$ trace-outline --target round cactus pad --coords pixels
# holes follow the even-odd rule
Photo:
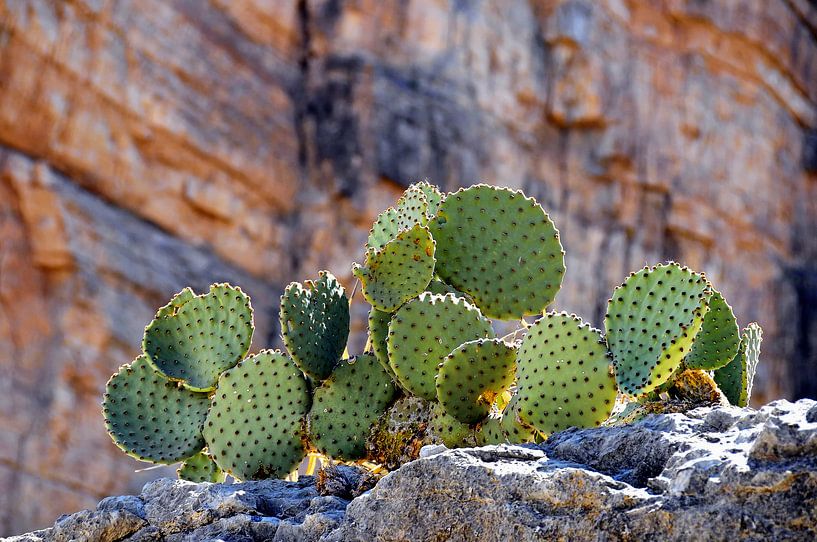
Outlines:
[[[563,313],[548,313],[537,321],[528,331],[520,346],[517,358],[518,392],[518,415],[521,420],[541,432],[547,434],[573,427],[595,427],[607,419],[612,411],[617,394],[616,383],[612,373],[611,361],[601,334],[576,316]]]
[[[751,395],[753,381],[760,354],[760,348],[762,340],[762,330],[757,323],[750,323],[743,331],[737,355],[730,363],[714,372],[714,380],[732,405],[743,407],[748,406]]]
[[[311,441],[320,452],[332,457],[353,460],[363,458],[366,452],[366,440],[374,424],[390,405],[396,393],[391,377],[372,354],[364,354],[343,362],[336,368],[331,377],[315,390],[314,398],[309,417],[309,429]]]
[[[441,363],[436,380],[437,398],[447,413],[463,423],[474,424],[486,418],[496,397],[510,387],[515,378],[516,358],[516,351],[514,347],[499,339],[480,339],[464,343],[453,350]]]
[[[710,287],[705,277],[675,263],[669,263],[645,268],[629,276],[622,285],[616,288],[608,304],[605,323],[608,346],[614,357],[617,384],[622,392],[632,395],[646,394],[669,380],[691,348],[694,339],[701,327],[711,292]]]
[[[448,195],[441,205],[436,217],[428,223],[437,245],[437,273],[444,281],[469,295],[487,317],[499,319],[517,319],[527,315],[540,314],[553,300],[560,287],[565,270],[564,255],[558,232],[549,217],[537,202],[518,191],[484,185],[476,185]]]
[[[310,399],[306,379],[292,359],[282,352],[266,350],[249,357],[221,375],[203,431],[209,452],[221,468],[235,477],[244,480],[285,477],[295,469],[305,454],[303,438],[303,423],[310,406]]]
[[[106,428],[114,443],[127,454],[142,461],[170,464],[193,456],[205,446],[202,430],[210,403],[207,394],[191,391],[155,372],[143,354],[130,364],[122,366],[108,381],[102,407]]]
[[[158,312],[156,318],[146,327],[143,342],[143,349],[152,365],[171,380],[178,380],[193,391],[208,391],[213,390],[220,374],[240,361],[249,350],[253,332],[252,310],[249,299],[239,288],[224,284],[213,284],[207,294],[192,296],[189,290],[184,290]]]
[[[426,213],[429,219],[434,217],[438,211],[440,204],[446,198],[437,187],[425,181],[421,181],[413,184],[410,188],[420,189],[425,194],[428,206]]]
[[[347,344],[350,323],[349,302],[343,287],[333,275],[327,271],[321,271],[316,281],[307,281],[303,284],[293,282],[286,289],[281,299],[279,316],[283,340],[293,359],[304,372],[316,380],[322,380],[328,377],[341,357]]]
[[[470,426],[459,421],[455,418],[449,415],[439,403],[435,403],[432,409],[432,415],[428,426],[427,433],[428,440],[435,442],[440,442],[450,448],[472,446],[476,446],[476,431]]]
[[[714,291],[708,302],[709,308],[704,318],[701,330],[695,337],[691,350],[683,361],[688,368],[712,370],[722,367],[729,363],[737,354],[740,341],[740,334],[737,322],[732,309],[719,292]]]
[[[435,244],[428,229],[417,224],[412,228],[402,232],[379,251],[367,253],[366,267],[355,265],[352,272],[361,282],[362,292],[367,302],[377,309],[384,312],[393,312],[405,302],[423,292],[433,277],[435,261]]]
[[[493,338],[494,334],[489,320],[484,317],[477,308],[463,299],[452,294],[444,296],[423,292],[419,297],[408,302],[396,312],[390,323],[387,344],[389,361],[402,387],[415,395],[430,401],[437,401],[436,378],[439,365],[448,354],[465,342],[483,338]]]
[[[201,452],[185,460],[177,470],[177,474],[180,479],[198,483],[208,482],[213,483],[219,483],[224,482],[226,475],[206,452]]]
[[[367,250],[379,250],[389,242],[396,238],[399,233],[409,229],[416,225],[426,226],[428,219],[427,215],[429,208],[426,193],[420,187],[412,185],[404,193],[393,208],[388,208],[379,215],[370,231],[367,246]]]
[[[369,343],[371,351],[375,356],[385,371],[389,374],[393,381],[397,382],[397,378],[390,365],[388,356],[387,343],[389,324],[392,315],[372,308],[369,313],[368,319],[369,331]]]

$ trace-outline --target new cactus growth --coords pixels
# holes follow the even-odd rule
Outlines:
[[[180,381],[193,391],[209,391],[214,389],[219,374],[238,363],[248,352],[253,334],[252,310],[249,299],[240,289],[224,284],[213,284],[207,294],[196,296],[188,289],[183,290],[167,305],[158,311],[156,317],[146,328],[143,340],[143,348],[149,362],[169,379]]]
[[[309,416],[309,431],[311,440],[320,452],[339,459],[352,460],[364,457],[366,441],[372,426],[392,402],[396,391],[391,378],[374,356],[370,354],[364,354],[341,363],[329,378],[315,391],[313,404]]]
[[[370,308],[367,352],[350,357],[345,353],[350,327],[350,302],[340,282],[326,270],[315,280],[289,284],[282,296],[279,316],[285,352],[265,350],[247,357],[254,332],[250,299],[237,287],[217,283],[201,296],[186,287],[159,309],[143,335],[142,354],[111,377],[102,403],[106,427],[115,444],[137,460],[161,463],[182,462],[178,476],[193,481],[222,481],[227,473],[242,480],[292,475],[308,451],[344,460],[368,459],[393,468],[416,457],[423,443],[440,442],[450,447],[535,442],[561,429],[628,422],[650,413],[679,411],[728,399],[741,407],[748,402],[760,348],[760,327],[750,323],[740,339],[733,310],[703,275],[671,262],[634,272],[612,293],[604,323],[606,336],[573,314],[544,312],[559,290],[566,267],[558,230],[539,204],[518,191],[479,184],[445,195],[425,181],[411,185],[395,205],[379,215],[364,249],[364,264],[352,268]],[[505,337],[523,337],[512,342],[497,339],[490,318],[511,320],[536,315],[534,324],[525,323]],[[610,417],[617,399],[629,402],[624,410]]]
[[[205,443],[202,432],[210,403],[207,394],[192,391],[157,374],[147,361],[146,356],[141,355],[130,364],[123,366],[108,380],[102,406],[106,427],[115,444],[129,455],[143,461],[170,464],[193,456],[203,448]]]
[[[284,477],[295,469],[305,454],[303,427],[311,400],[305,377],[289,356],[281,352],[268,350],[249,357],[220,376],[203,431],[209,452],[222,469],[239,479],[255,479],[269,477]]]
[[[343,354],[349,336],[349,302],[343,287],[333,275],[327,271],[321,271],[316,281],[307,281],[303,284],[294,282],[287,287],[281,299],[279,318],[283,340],[294,361],[304,373],[317,380],[322,380],[328,377]]]
[[[443,296],[425,293],[407,303],[396,312],[390,323],[387,343],[389,361],[402,387],[412,393],[427,400],[437,401],[436,379],[439,365],[452,350],[465,342],[481,338],[490,338],[494,335],[490,322],[472,305],[463,299],[450,294]]]

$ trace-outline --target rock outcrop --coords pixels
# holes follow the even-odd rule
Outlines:
[[[817,267],[817,6],[807,0],[576,0],[479,2],[426,0],[138,0],[0,0],[0,488],[0,535],[41,527],[60,513],[91,506],[106,494],[132,492],[163,470],[133,472],[141,466],[119,452],[104,432],[98,404],[107,377],[137,354],[142,330],[154,310],[187,284],[199,290],[216,281],[235,282],[252,295],[257,323],[256,349],[278,344],[276,304],[285,284],[330,269],[350,286],[350,263],[359,258],[370,222],[411,181],[426,177],[450,190],[479,180],[525,189],[551,212],[566,248],[568,273],[556,304],[600,326],[606,298],[628,271],[669,257],[706,271],[729,299],[742,325],[756,319],[765,328],[764,357],[755,391],[758,401],[817,394]],[[363,348],[366,307],[357,302],[352,353]]]
[[[148,483],[139,496],[105,498],[95,509],[60,518],[52,528],[13,538],[9,542],[80,540],[112,541],[296,540],[328,542],[442,540],[459,541],[532,540],[813,541],[817,535],[817,402],[807,399],[794,403],[780,400],[756,410],[727,407],[701,408],[682,414],[652,415],[630,426],[566,431],[553,436],[543,446],[497,446],[452,450],[429,446],[420,458],[383,477],[373,489],[349,501],[345,485],[320,484],[322,495],[308,476],[298,482],[266,481],[226,485],[200,484],[164,479]]]

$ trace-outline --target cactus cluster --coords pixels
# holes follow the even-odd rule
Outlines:
[[[601,331],[573,314],[549,311],[565,274],[564,253],[556,227],[539,204],[519,191],[479,184],[446,195],[425,181],[411,185],[394,205],[378,216],[367,239],[363,262],[351,269],[370,308],[368,341],[365,351],[349,358],[350,300],[340,282],[326,270],[316,280],[290,284],[282,295],[279,314],[284,350],[265,350],[249,355],[253,332],[253,314],[249,299],[239,288],[219,283],[202,295],[185,288],[160,310],[145,329],[142,354],[111,377],[102,403],[106,426],[116,445],[137,459],[159,463],[181,463],[178,476],[195,481],[221,481],[227,474],[240,479],[290,476],[309,451],[346,462],[368,458],[390,468],[415,455],[424,442],[441,442],[450,447],[540,441],[563,429],[625,422],[655,409],[656,401],[715,401],[725,397],[735,405],[747,404],[759,355],[760,328],[753,322],[740,334],[733,310],[704,275],[670,261],[633,272],[611,295]],[[494,320],[520,321],[518,330],[499,338],[494,327]]]

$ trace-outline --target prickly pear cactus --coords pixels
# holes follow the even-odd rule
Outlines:
[[[312,442],[320,452],[333,457],[348,460],[360,459],[365,456],[367,439],[373,425],[385,411],[395,397],[396,391],[391,378],[372,354],[364,354],[343,362],[336,368],[331,377],[315,390],[313,403],[309,416],[309,432]]]
[[[214,389],[219,374],[233,366],[247,354],[251,343],[253,331],[252,310],[249,299],[239,288],[224,284],[213,284],[207,294],[193,296],[189,289],[183,290],[167,305],[158,311],[153,321],[146,327],[143,342],[143,349],[150,363],[169,379],[179,381],[193,391],[209,391]]]
[[[247,358],[221,375],[203,431],[209,452],[223,470],[235,477],[244,480],[286,476],[295,469],[305,454],[303,427],[310,405],[310,397],[304,376],[290,357],[278,351],[266,350]]]
[[[527,315],[540,314],[553,300],[560,287],[565,270],[564,255],[558,232],[549,217],[537,202],[518,191],[484,185],[474,185],[449,195],[441,204],[436,217],[428,223],[437,245],[437,273],[445,282],[470,295],[474,302],[487,317],[499,319],[517,319]]]
[[[389,242],[396,238],[400,232],[410,229],[416,225],[425,226],[428,220],[429,203],[425,192],[420,186],[412,185],[404,193],[393,208],[388,209],[380,214],[373,225],[367,243],[367,251],[378,251]]]
[[[413,228],[401,232],[380,250],[368,253],[365,267],[356,264],[353,268],[353,274],[360,280],[363,296],[372,306],[381,311],[390,313],[425,290],[433,276],[435,263],[435,243],[428,229],[417,224]]]
[[[748,406],[751,395],[753,381],[760,354],[760,348],[762,340],[762,330],[757,323],[750,323],[743,331],[737,355],[730,363],[714,372],[714,380],[732,405],[743,407]]]
[[[195,392],[170,381],[154,371],[144,355],[138,357],[130,364],[122,366],[108,381],[102,405],[106,428],[114,443],[127,454],[139,460],[157,463],[171,464],[195,455],[205,446],[202,430],[210,403],[207,394]]]
[[[447,413],[462,423],[474,424],[485,419],[488,415],[496,397],[508,389],[514,381],[516,364],[516,349],[500,339],[480,339],[464,343],[451,352],[440,365],[436,380],[437,398]]]
[[[398,380],[389,362],[387,344],[389,325],[392,315],[372,308],[369,313],[368,317],[369,339],[369,350],[374,354],[378,361],[396,384]]]
[[[426,437],[427,442],[432,443],[440,443],[450,448],[476,446],[476,431],[470,426],[459,421],[455,418],[449,415],[441,405],[438,403],[432,407],[432,415],[429,424]]]
[[[702,326],[711,290],[705,277],[675,263],[669,263],[643,269],[630,275],[623,284],[616,288],[609,302],[605,322],[609,348],[614,357],[617,384],[622,392],[632,395],[646,394],[669,380],[689,352],[695,338]]]
[[[548,434],[571,427],[592,427],[600,425],[612,412],[617,393],[616,385],[609,356],[601,334],[576,316],[563,313],[548,313],[536,322],[522,341],[517,358],[518,396],[518,416],[522,421],[543,433]]]
[[[427,216],[430,220],[437,213],[441,202],[446,198],[437,187],[425,181],[421,181],[411,185],[411,187],[421,189],[425,195],[428,205],[427,212]]]
[[[343,287],[329,271],[320,271],[317,281],[307,281],[303,284],[294,282],[287,286],[281,300],[279,316],[283,340],[293,359],[302,371],[318,381],[328,377],[342,356],[348,340],[350,322],[349,301]]]
[[[737,354],[740,341],[740,335],[738,325],[732,309],[719,292],[714,291],[708,302],[709,309],[704,318],[701,330],[696,336],[691,349],[683,361],[686,366],[693,369],[713,370],[722,367],[730,362]]]
[[[467,341],[482,338],[493,338],[494,333],[490,323],[475,307],[463,299],[451,294],[443,296],[424,292],[419,297],[408,302],[396,312],[390,323],[387,343],[389,362],[402,387],[414,394],[427,400],[436,401],[437,393],[435,381],[439,365],[452,350]]]
[[[180,479],[198,483],[208,482],[213,483],[220,483],[225,481],[226,475],[206,452],[199,452],[199,453],[185,460],[177,470],[177,474]]]

